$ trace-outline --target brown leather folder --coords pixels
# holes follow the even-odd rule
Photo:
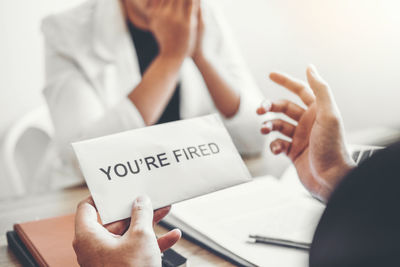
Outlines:
[[[14,226],[14,230],[33,258],[36,263],[40,266],[63,267],[78,267],[77,258],[72,246],[72,242],[74,237],[74,224],[75,214],[64,216],[16,224]],[[169,267],[186,266],[187,259],[171,249],[169,249],[163,253],[162,264],[163,267]]]
[[[74,222],[75,214],[64,216],[29,222],[17,224],[14,225],[14,229],[37,263],[41,266],[72,267],[79,266],[72,245],[74,234]]]

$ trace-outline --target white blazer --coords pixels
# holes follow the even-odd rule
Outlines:
[[[44,94],[49,108],[56,132],[55,142],[62,165],[57,167],[72,170],[68,175],[76,178],[66,178],[56,187],[67,186],[82,182],[70,144],[75,141],[96,137],[146,126],[137,109],[127,96],[142,80],[135,48],[123,17],[119,0],[89,0],[72,10],[45,18],[42,25],[46,47],[46,83]],[[261,119],[256,115],[256,108],[261,102],[262,96],[240,56],[229,29],[219,13],[207,2],[203,2],[203,11],[206,28],[204,44],[205,53],[214,61],[220,72],[233,88],[240,93],[240,108],[233,118],[223,120],[239,151],[243,154],[257,154],[264,148],[264,139],[260,134]],[[209,93],[201,74],[191,59],[187,58],[182,65],[180,78],[181,86],[180,117],[184,119],[218,112]]]

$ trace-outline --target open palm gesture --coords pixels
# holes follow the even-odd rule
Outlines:
[[[279,119],[264,122],[261,130],[263,134],[268,134],[273,131],[277,131],[290,138],[291,142],[281,139],[274,140],[270,145],[271,151],[275,154],[285,153],[293,162],[303,185],[315,196],[322,200],[326,200],[339,181],[355,165],[348,152],[344,138],[344,132],[342,120],[339,112],[329,87],[325,81],[319,75],[314,67],[310,66],[307,70],[307,77],[309,85],[281,73],[271,73],[270,77],[272,81],[286,88],[298,96],[306,106],[306,109],[288,100],[272,102],[265,101],[262,106],[258,108],[257,113],[261,115],[270,112],[281,113],[296,121],[296,125],[285,120]]]

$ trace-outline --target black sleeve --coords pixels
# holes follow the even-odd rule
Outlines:
[[[400,266],[400,142],[375,154],[350,173],[345,178],[332,195],[315,233],[310,253],[310,267],[322,266],[326,267],[335,266]]]

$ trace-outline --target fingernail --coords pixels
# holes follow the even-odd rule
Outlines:
[[[271,132],[273,129],[273,123],[270,121],[269,121],[265,123],[264,126],[266,128],[270,130]]]
[[[261,108],[262,106],[265,110],[266,111],[270,111],[272,104],[272,102],[271,101],[266,99],[267,100],[263,100],[262,104],[261,102]]]
[[[175,231],[181,236],[182,235],[182,231],[180,229],[176,228],[172,230]]]
[[[309,67],[310,71],[313,76],[318,77],[319,74],[318,73],[315,66],[312,64],[310,64]]]
[[[142,204],[146,202],[148,198],[146,196],[140,195],[142,196],[138,196],[135,201],[135,204]]]
[[[272,147],[272,151],[273,153],[277,153],[280,149],[280,145],[278,144],[273,144]]]

